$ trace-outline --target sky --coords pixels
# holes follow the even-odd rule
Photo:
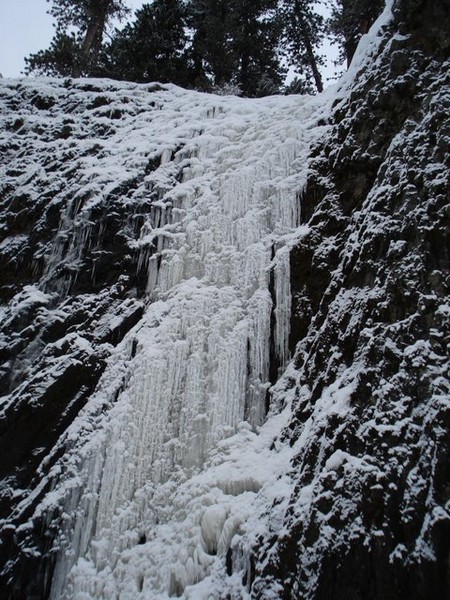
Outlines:
[[[24,57],[48,47],[53,34],[53,19],[46,13],[50,5],[46,0],[0,0],[0,73],[5,77],[20,77],[25,67]],[[133,12],[149,0],[127,0],[126,4]],[[330,62],[336,54],[336,50],[327,46],[324,50],[325,54],[330,57]],[[334,73],[334,67],[330,64],[324,73],[325,79]]]
[[[24,57],[48,47],[53,34],[53,20],[47,13],[50,4],[44,0],[0,0],[0,73],[5,77],[19,77],[25,66]],[[133,10],[143,5],[147,0],[127,0],[126,4]]]

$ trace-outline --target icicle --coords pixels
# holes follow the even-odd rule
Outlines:
[[[290,267],[290,246],[284,246],[275,253],[274,265],[275,297],[275,346],[278,358],[280,362],[280,371],[282,372],[286,366],[289,356],[289,342],[291,311]]]

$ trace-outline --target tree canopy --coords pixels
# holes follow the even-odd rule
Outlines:
[[[129,13],[125,0],[47,0],[50,4],[49,13],[56,19],[55,33],[49,47],[26,58],[26,73],[68,77],[99,76],[142,82],[153,81],[169,82],[206,91],[231,90],[245,96],[259,96],[276,93],[321,92],[323,88],[321,45],[327,35],[339,43],[342,59],[350,62],[360,37],[366,32],[383,8],[384,0],[154,0],[143,5],[122,29],[117,28],[118,21]],[[296,79],[287,87],[283,83],[289,66],[296,72]],[[331,2],[330,17],[326,19],[319,7]]]
[[[26,58],[26,72],[51,75],[95,76],[98,58],[102,48],[104,34],[107,26],[113,18],[121,18],[129,12],[125,5],[124,0],[47,0],[51,5],[49,12],[55,19],[56,25],[55,34],[51,42],[49,49],[40,51]]]
[[[101,67],[103,74],[113,78],[144,82],[152,81],[169,82],[185,85],[189,83],[186,71],[184,53],[187,40],[187,35],[185,29],[185,9],[183,3],[178,0],[156,0],[151,4],[146,4],[136,12],[134,21],[126,25],[124,29],[116,32],[111,42],[104,48]]]
[[[385,0],[333,0],[331,7],[331,16],[329,24],[331,33],[339,44],[341,55],[340,57],[342,62],[346,61],[347,66],[350,64],[361,36],[369,31],[370,27],[381,13],[385,4]]]
[[[299,75],[298,80],[298,86],[304,92],[323,91],[323,83],[320,68],[324,62],[319,50],[325,35],[325,21],[322,15],[317,12],[317,2],[313,0],[279,0],[279,11],[282,23],[282,46],[289,65],[293,67]]]

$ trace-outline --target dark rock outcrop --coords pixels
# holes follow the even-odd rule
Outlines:
[[[358,75],[349,98],[335,106],[333,128],[317,149],[302,207],[303,221],[311,226],[310,233],[292,253],[293,321],[291,340],[298,372],[297,404],[286,437],[298,450],[291,469],[295,488],[283,520],[284,538],[265,536],[254,550],[255,571],[251,588],[253,598],[318,599],[430,599],[450,597],[450,530],[449,495],[450,483],[449,326],[450,260],[449,165],[450,63],[450,2],[416,1],[395,3],[394,19],[385,32],[379,56]]]
[[[41,522],[35,521],[32,530],[20,528],[49,488],[42,483],[62,451],[55,445],[91,395],[103,373],[110,351],[141,318],[144,308],[143,296],[147,278],[136,243],[144,220],[158,191],[150,190],[144,195],[135,195],[147,175],[159,165],[159,159],[143,157],[139,169],[125,168],[119,171],[114,187],[105,190],[90,183],[89,168],[101,169],[106,145],[115,141],[114,115],[104,111],[110,102],[107,89],[84,83],[34,87],[20,81],[1,87],[1,99],[5,109],[0,144],[5,170],[0,189],[0,262],[0,292],[3,308],[0,326],[0,395],[4,397],[0,427],[1,478],[0,511],[7,523],[0,551],[2,598],[40,598],[44,596],[52,566],[41,556],[51,544],[52,532]],[[124,98],[121,110],[138,113],[142,108]],[[151,88],[142,98],[143,108],[151,108]],[[31,164],[38,147],[40,164]],[[94,143],[91,130],[96,130]]]

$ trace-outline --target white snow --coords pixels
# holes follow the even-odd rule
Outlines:
[[[88,404],[66,433],[65,454],[52,470],[52,489],[37,509],[45,513],[58,504],[63,515],[52,598],[159,599],[175,595],[198,599],[210,597],[214,579],[224,575],[226,554],[231,547],[236,565],[249,561],[238,542],[258,505],[288,497],[291,481],[283,474],[293,450],[279,443],[270,447],[288,417],[288,408],[266,420],[266,404],[270,386],[269,375],[271,329],[281,374],[289,362],[290,284],[290,249],[308,229],[300,224],[300,197],[306,182],[311,143],[325,132],[333,96],[309,97],[274,97],[257,100],[199,94],[168,85],[161,88],[96,81],[92,98],[100,94],[110,104],[83,109],[86,91],[67,89],[48,79],[36,85],[42,95],[70,104],[77,147],[83,156],[73,161],[72,193],[57,189],[52,201],[65,207],[52,248],[43,254],[45,277],[53,294],[51,273],[63,263],[70,274],[56,291],[64,298],[93,239],[94,210],[108,202],[123,185],[137,177],[138,184],[123,202],[151,201],[151,209],[132,250],[139,253],[139,268],[148,270],[147,302],[143,318],[111,353],[107,369]],[[44,171],[26,168],[21,183],[23,192],[36,199],[47,176]],[[115,327],[121,314],[134,308],[125,303],[95,322],[94,340]],[[29,288],[16,301],[46,304],[53,295]],[[63,341],[90,354],[92,349],[88,341],[73,334]],[[69,152],[71,140],[61,151],[50,137],[45,152]],[[330,401],[344,408],[346,395],[333,391]],[[37,117],[30,113],[25,121],[32,130]],[[138,177],[151,161],[154,166],[142,180]],[[111,120],[112,109],[122,110],[121,118]]]

